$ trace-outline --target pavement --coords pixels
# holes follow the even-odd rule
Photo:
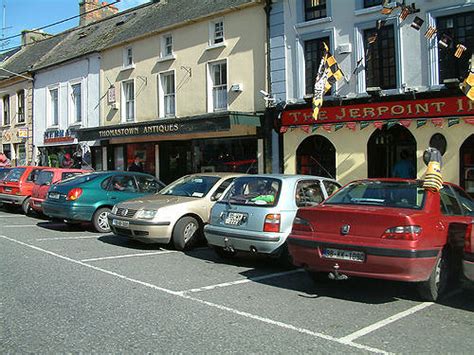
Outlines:
[[[146,245],[109,234],[95,234],[88,225],[70,229],[62,224],[0,210],[0,353],[290,353],[470,353],[474,336],[474,286],[467,282],[464,288],[453,288],[439,303],[421,302],[414,285],[380,280],[352,279],[345,281],[331,281],[315,284],[303,270],[284,268],[271,259],[243,254],[231,260],[223,260],[203,244],[191,251],[183,253],[162,245]]]

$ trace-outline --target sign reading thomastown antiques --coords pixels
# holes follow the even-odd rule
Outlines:
[[[283,111],[281,120],[282,126],[301,125],[305,125],[317,123],[333,123],[363,121],[415,118],[421,118],[467,116],[474,115],[474,102],[464,96],[462,97],[449,97],[433,99],[416,100],[370,103],[342,106],[322,107],[319,112],[319,116],[317,120],[312,119],[312,108],[296,109],[291,109]]]

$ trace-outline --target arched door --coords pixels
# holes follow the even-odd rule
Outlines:
[[[297,157],[297,174],[303,174],[312,175],[332,178],[336,178],[336,151],[334,145],[325,137],[319,135],[315,135],[305,139],[299,146],[296,153]]]
[[[385,124],[382,129],[377,129],[371,136],[368,142],[367,151],[368,155],[367,159],[368,173],[368,178],[374,178],[395,177],[393,176],[416,178],[416,154],[417,147],[415,138],[408,129],[400,125],[396,125],[389,128]],[[396,172],[401,170],[403,170],[402,174]],[[403,165],[402,169],[398,168]]]
[[[466,191],[469,194],[474,198],[474,133],[465,140],[460,149],[460,184]]]

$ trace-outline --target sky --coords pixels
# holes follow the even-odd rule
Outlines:
[[[5,50],[20,45],[21,41],[20,37],[9,39],[2,39],[19,34],[22,30],[39,28],[79,14],[79,5],[80,0],[0,0],[1,9],[0,44],[0,51]],[[79,24],[77,18],[58,25],[43,30],[46,32],[56,34]],[[151,0],[122,0],[118,3],[114,5],[121,11],[137,6],[150,1]],[[114,2],[114,0],[107,0],[108,4]],[[101,2],[105,0],[98,0]]]

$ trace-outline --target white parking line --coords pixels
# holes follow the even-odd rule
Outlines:
[[[61,240],[65,240],[84,239],[91,239],[100,237],[102,235],[96,235],[92,236],[85,236],[67,237],[59,237],[41,238],[35,240],[37,241],[42,241]]]
[[[121,258],[138,257],[144,256],[157,255],[173,253],[176,253],[176,251],[171,250],[162,250],[162,251],[146,253],[132,254],[115,256],[103,257],[87,259],[80,260],[83,262],[98,261],[105,260],[117,259]]]
[[[192,289],[181,291],[182,294],[199,292],[211,290],[218,288],[221,288],[235,285],[242,284],[255,281],[259,281],[271,278],[288,275],[305,271],[302,269],[297,269],[299,270],[294,270],[283,272],[270,274],[256,277],[250,278],[229,282],[214,285],[206,286],[199,288]]]
[[[5,228],[18,228],[31,227],[35,227],[38,225],[34,224],[25,224],[23,225],[14,225],[2,226]]]
[[[125,280],[134,283],[160,291],[171,295],[198,303],[247,318],[255,320],[282,328],[292,330],[297,332],[303,334],[345,345],[370,352],[384,354],[389,354],[386,351],[368,346],[347,341],[341,341],[340,339],[320,333],[314,332],[310,330],[256,315],[247,312],[243,312],[233,308],[202,300],[174,291],[170,290],[145,282],[127,277],[123,275],[76,260],[58,254],[8,237],[0,235],[0,238],[13,242],[50,255],[75,264]]]
[[[0,218],[14,218],[23,217],[27,217],[23,215],[0,215]]]

